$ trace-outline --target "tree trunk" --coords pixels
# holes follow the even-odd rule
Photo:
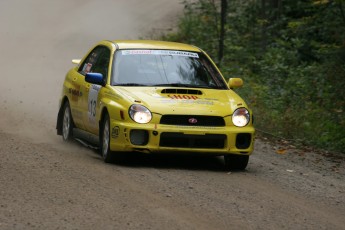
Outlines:
[[[220,31],[219,44],[218,61],[220,63],[218,63],[220,66],[223,58],[224,52],[224,47],[225,29],[226,20],[227,10],[227,0],[221,0],[221,26]]]

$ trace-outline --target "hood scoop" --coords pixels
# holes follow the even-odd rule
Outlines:
[[[176,88],[178,89],[171,88],[167,88],[169,89],[164,89],[160,92],[163,94],[182,94],[197,95],[201,95],[203,94],[202,91],[198,90],[186,89]]]

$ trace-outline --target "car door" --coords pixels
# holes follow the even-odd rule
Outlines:
[[[64,84],[66,89],[66,94],[68,94],[69,101],[73,119],[73,121],[76,127],[83,130],[85,129],[84,126],[82,115],[82,111],[81,107],[80,107],[83,95],[81,89],[85,81],[85,77],[79,73],[75,68],[68,73]]]
[[[81,103],[82,117],[85,129],[85,130],[94,134],[98,134],[98,121],[97,116],[99,112],[99,100],[98,96],[100,91],[102,87],[101,85],[91,84],[85,81],[81,89],[83,96]],[[107,47],[103,46],[97,46],[89,55],[82,64],[80,68],[80,72],[85,75],[88,73],[101,73],[106,81],[108,74],[110,56],[111,52]]]

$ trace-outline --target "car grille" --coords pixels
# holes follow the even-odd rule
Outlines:
[[[220,134],[215,134],[197,135],[178,133],[170,133],[164,132],[166,133],[161,133],[160,138],[160,146],[163,147],[189,148],[195,148],[218,149],[223,149],[225,144],[226,139],[226,135]]]
[[[225,122],[223,118],[218,116],[214,116],[186,115],[163,115],[160,120],[160,124],[174,125],[191,126],[207,126],[220,127],[225,126]]]

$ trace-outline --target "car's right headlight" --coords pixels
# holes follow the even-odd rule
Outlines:
[[[129,114],[132,119],[133,120],[138,123],[143,124],[145,124],[151,121],[152,117],[152,115],[149,109],[148,109],[144,106],[137,104],[133,104],[129,109]]]
[[[232,116],[232,121],[235,126],[239,127],[243,127],[247,125],[249,123],[250,119],[250,115],[249,111],[245,108],[239,108],[235,110]]]

